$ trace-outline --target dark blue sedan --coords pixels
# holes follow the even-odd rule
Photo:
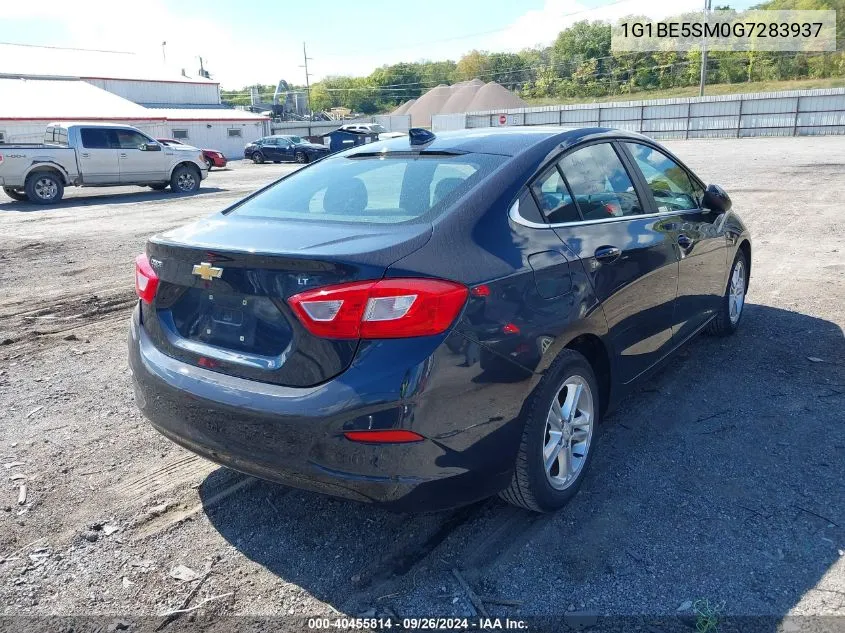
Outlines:
[[[330,151],[328,147],[310,142],[298,136],[286,135],[273,135],[253,141],[246,145],[244,149],[244,157],[258,164],[269,162],[279,163],[284,162],[308,163],[328,155]]]
[[[406,137],[353,148],[299,170],[209,218],[152,238],[136,263],[136,287],[140,300],[131,320],[129,350],[138,404],[155,428],[175,442],[211,460],[249,474],[301,488],[417,512],[460,505],[498,493],[509,502],[538,512],[559,509],[576,493],[596,449],[595,429],[609,409],[641,378],[700,331],[729,335],[740,325],[751,264],[751,239],[723,189],[706,185],[673,155],[647,137],[610,129],[512,128],[437,134],[415,129]]]

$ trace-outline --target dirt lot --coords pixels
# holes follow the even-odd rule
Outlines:
[[[179,564],[207,577],[189,603],[218,597],[197,613],[257,616],[348,613],[419,615],[474,613],[468,594],[451,571],[458,568],[492,615],[516,617],[560,613],[687,615],[699,599],[725,614],[845,614],[845,339],[845,267],[842,195],[845,190],[845,142],[842,138],[687,141],[667,144],[706,180],[725,186],[756,238],[748,307],[741,330],[731,341],[701,337],[605,421],[592,469],[574,502],[555,516],[536,516],[516,510],[495,499],[450,512],[409,517],[281,487],[221,469],[171,444],[152,430],[135,410],[126,361],[126,323],[133,300],[132,261],[148,235],[206,215],[287,171],[290,166],[233,164],[230,170],[213,172],[199,195],[187,198],[138,189],[70,190],[64,204],[50,209],[0,199],[0,464],[0,615],[106,614],[127,618],[158,614],[180,606],[198,582],[174,579],[169,572]],[[21,483],[27,487],[26,503],[17,504]],[[520,606],[493,603],[489,597],[520,602]]]

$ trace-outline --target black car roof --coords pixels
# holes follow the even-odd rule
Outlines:
[[[563,144],[572,144],[588,136],[601,136],[624,137],[643,139],[641,135],[617,129],[593,127],[589,128],[571,128],[547,126],[526,127],[478,128],[446,132],[437,132],[433,141],[424,145],[411,146],[409,137],[400,137],[379,142],[356,148],[359,151],[373,152],[386,151],[391,152],[395,151],[460,152],[473,152],[515,156],[535,146],[552,142]],[[355,154],[352,150],[347,154]]]

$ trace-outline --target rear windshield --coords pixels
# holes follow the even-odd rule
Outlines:
[[[507,159],[503,156],[482,154],[392,156],[388,155],[356,158],[334,157],[297,172],[243,203],[230,212],[236,215],[271,218],[366,223],[399,223],[431,219],[477,183],[489,175]]]

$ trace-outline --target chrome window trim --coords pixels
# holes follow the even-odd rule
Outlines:
[[[639,219],[656,218],[676,215],[685,211],[668,211],[646,214],[636,214],[618,217],[613,217],[605,219],[585,220],[557,223],[537,223],[523,218],[519,213],[519,199],[517,198],[511,206],[509,210],[509,218],[516,223],[530,228],[549,229],[563,227],[574,227],[608,223]],[[688,211],[693,211],[697,209],[685,210]]]

